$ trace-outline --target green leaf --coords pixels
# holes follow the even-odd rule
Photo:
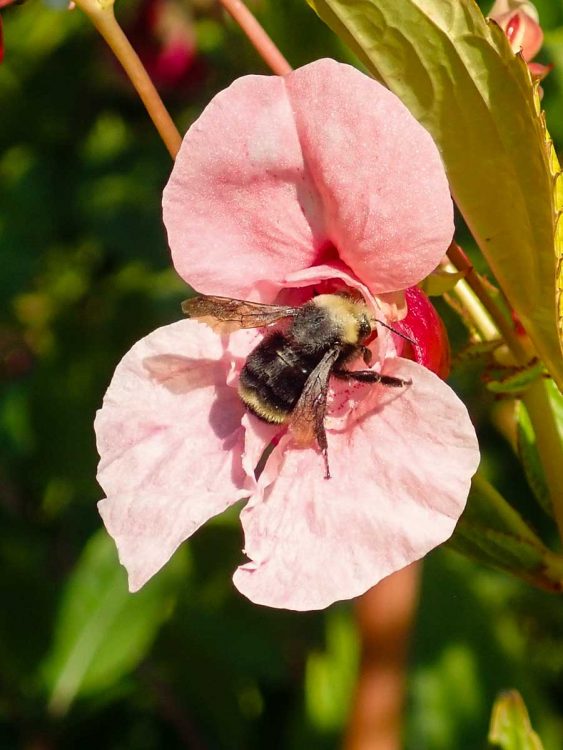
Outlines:
[[[537,448],[534,430],[526,408],[523,403],[519,402],[516,409],[517,429],[517,447],[520,460],[525,472],[528,483],[533,492],[535,497],[539,504],[547,514],[553,517],[553,507],[551,502],[550,495],[539,453]]]
[[[456,203],[510,303],[530,335],[538,353],[563,390],[563,369],[556,311],[556,252],[559,260],[562,252],[563,226],[557,227],[557,214],[563,202],[563,184],[554,178],[560,170],[539,112],[539,103],[525,62],[513,53],[500,27],[486,21],[474,0],[371,0],[307,0],[318,14],[356,53],[372,74],[395,92],[432,135],[441,152]]]
[[[504,368],[500,370],[498,377],[489,381],[486,385],[487,389],[494,393],[501,394],[516,394],[525,391],[536,379],[545,373],[543,363],[536,360],[526,367],[518,368]]]
[[[450,291],[455,287],[457,283],[467,275],[465,271],[453,272],[441,270],[436,270],[423,280],[421,287],[428,296],[441,296]]]
[[[563,559],[550,551],[520,515],[488,481],[478,473],[473,480],[467,507],[459,522],[453,536],[447,544],[452,548],[479,561],[507,571],[539,587],[554,591],[560,591],[563,586]]]
[[[178,554],[161,572],[138,593],[128,593],[125,572],[118,562],[114,544],[105,531],[100,530],[88,543],[67,584],[57,618],[53,645],[42,666],[41,670],[49,697],[49,711],[55,715],[64,715],[77,697],[106,689],[133,669],[146,654],[161,624],[171,613],[175,600],[175,593],[185,574],[185,559]]]
[[[488,739],[491,744],[504,750],[543,750],[543,746],[538,736],[532,729],[526,707],[520,694],[515,689],[501,694],[496,700],[493,709]]]

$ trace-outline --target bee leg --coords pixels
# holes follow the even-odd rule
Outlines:
[[[372,351],[366,346],[361,346],[360,350],[364,363],[368,366],[370,365],[372,358]]]
[[[322,454],[325,466],[325,479],[330,479],[331,477],[329,466],[328,453],[328,445],[325,427],[324,426],[324,420],[325,412],[323,407],[316,407],[314,414],[314,427],[315,437]]]
[[[331,374],[340,379],[354,380],[365,383],[379,383],[391,387],[402,387],[413,384],[411,380],[406,380],[390,376],[384,375],[372,370],[362,370],[358,371],[340,370],[334,369]]]

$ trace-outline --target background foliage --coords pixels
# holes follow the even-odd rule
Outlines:
[[[156,327],[178,319],[186,289],[171,269],[160,214],[160,195],[170,169],[169,158],[126,80],[84,17],[31,1],[3,12],[6,59],[0,70],[0,363],[0,747],[148,750],[154,748],[338,748],[356,675],[358,648],[351,605],[337,605],[322,613],[301,614],[266,610],[241,599],[230,583],[230,574],[241,557],[241,537],[235,513],[214,521],[179,551],[171,564],[138,595],[126,594],[125,577],[97,514],[96,453],[91,422],[116,364],[133,342]],[[563,703],[563,613],[559,599],[442,548],[427,558],[409,671],[409,707],[405,743],[408,750],[473,750],[486,746],[487,727],[494,697],[503,688],[520,689],[546,750],[558,750],[563,744],[563,719],[556,709]],[[238,29],[210,2],[184,0],[195,31],[196,56],[184,79],[161,90],[177,122],[184,130],[216,92],[242,73],[267,72]],[[535,505],[504,433],[505,403],[475,384],[475,371],[456,370],[451,382],[468,402],[482,441],[484,470],[540,531],[550,528]],[[256,8],[260,19],[294,66],[324,55],[350,61],[350,55],[302,0],[262,1]],[[563,142],[563,8],[559,2],[537,1],[547,40],[543,60],[557,65],[544,84],[548,123],[556,144]],[[121,0],[117,15],[134,29],[133,44],[143,45],[138,2]],[[454,350],[462,348],[466,332],[450,318]]]

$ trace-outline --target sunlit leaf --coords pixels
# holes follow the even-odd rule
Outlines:
[[[546,142],[546,133],[526,63],[513,53],[500,27],[486,22],[474,0],[352,0],[308,0],[317,13],[353,49],[370,71],[402,99],[417,119],[429,130],[441,151],[455,199],[469,227],[515,312],[532,338],[538,353],[558,383],[563,388],[563,368],[556,313],[556,253],[556,228],[557,210],[554,187],[558,167],[553,149]],[[557,180],[557,193],[560,198],[562,181]]]
[[[105,531],[100,530],[88,543],[67,584],[57,619],[53,644],[42,668],[49,699],[49,710],[56,715],[64,714],[78,696],[97,692],[109,687],[133,669],[146,654],[161,624],[172,612],[176,592],[185,572],[185,559],[180,554],[141,591],[135,594],[128,593],[124,569],[118,563],[114,544]]]
[[[493,746],[506,750],[543,750],[543,746],[537,734],[533,731],[525,704],[520,694],[516,690],[511,690],[500,695],[496,701],[493,709],[489,734],[489,741]]]

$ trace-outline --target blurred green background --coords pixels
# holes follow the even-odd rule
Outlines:
[[[265,609],[240,598],[229,578],[242,556],[236,512],[208,524],[140,594],[128,595],[124,575],[97,513],[96,455],[92,421],[116,364],[133,342],[158,326],[178,319],[186,288],[171,269],[160,213],[160,195],[171,168],[169,158],[145,113],[113,59],[82,14],[33,1],[3,10],[5,57],[0,72],[0,749],[105,748],[112,750],[274,748],[339,748],[357,672],[358,648],[352,604],[336,605],[321,613],[298,614]],[[427,558],[410,662],[405,747],[409,750],[474,750],[485,747],[490,709],[499,689],[519,688],[547,750],[563,748],[563,612],[561,600],[442,548]],[[118,0],[118,14],[151,70],[177,123],[183,131],[215,93],[243,73],[268,71],[241,34],[210,0],[171,0],[189,50],[178,70],[160,59],[155,4]],[[295,67],[324,55],[349,60],[348,53],[301,0],[265,1],[253,5],[264,25]],[[482,438],[485,472],[542,527],[516,461],[498,426],[497,404],[465,372],[451,380],[468,402]],[[548,124],[557,143],[563,143],[563,4],[545,0],[537,3],[547,38],[540,60],[556,63],[544,86]],[[463,345],[464,330],[454,326],[454,348]]]

